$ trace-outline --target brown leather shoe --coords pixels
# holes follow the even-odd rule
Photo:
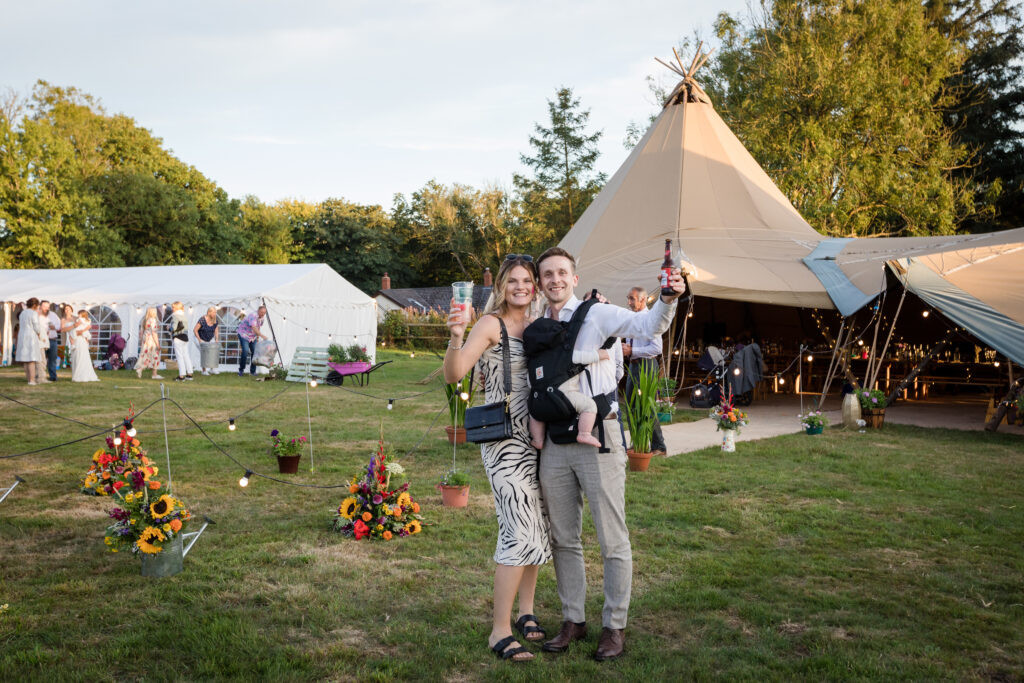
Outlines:
[[[596,661],[603,661],[616,658],[623,654],[625,641],[624,630],[620,629],[613,629],[605,627],[602,630],[595,655]]]
[[[543,643],[542,650],[547,652],[560,653],[566,651],[572,641],[585,639],[587,635],[586,622],[578,624],[565,619],[561,625],[560,630],[554,638]]]

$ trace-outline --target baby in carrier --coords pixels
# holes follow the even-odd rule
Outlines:
[[[580,391],[580,379],[581,375],[577,374],[558,386],[558,390],[564,395],[578,415],[578,432],[576,438],[577,443],[600,447],[601,443],[592,433],[597,417],[597,406],[594,399]],[[536,418],[531,414],[529,418],[529,429],[532,445],[539,450],[544,447],[546,432],[546,423]],[[594,351],[574,351],[572,356],[573,364],[588,365],[599,360],[606,360],[610,357],[608,351],[604,349]]]
[[[541,317],[529,325],[523,333],[524,350],[527,358],[530,387],[528,401],[531,444],[538,449],[544,446],[548,423],[559,425],[559,430],[552,433],[552,440],[558,443],[568,443],[562,440],[568,433],[570,440],[604,449],[602,442],[591,433],[597,422],[599,407],[595,399],[582,392],[580,377],[591,363],[611,358],[608,349],[615,339],[608,339],[600,349],[574,350],[575,342],[589,308],[598,303],[595,290],[594,297],[579,306],[568,323]]]

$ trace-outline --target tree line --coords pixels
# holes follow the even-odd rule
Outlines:
[[[326,262],[364,291],[376,291],[382,272],[390,272],[395,288],[478,278],[485,266],[495,271],[506,252],[535,253],[560,241],[607,180],[595,170],[601,132],[590,130],[589,113],[569,87],[558,88],[548,103],[548,120],[537,124],[521,156],[524,172],[513,176],[510,187],[428,183],[408,196],[396,194],[390,208],[335,199],[314,203],[287,200],[268,205],[255,197],[232,198],[212,180],[165,149],[161,140],[123,114],[108,114],[90,94],[40,81],[26,97],[12,91],[0,98],[0,268],[108,267],[192,263]],[[840,236],[935,234],[1019,227],[1024,221],[1024,149],[1020,121],[1024,98],[1020,83],[1022,44],[1019,5],[1009,0],[886,0],[773,0],[745,18],[721,14],[714,25],[718,50],[697,75],[725,120],[806,219],[821,233]],[[645,126],[634,126],[626,145],[634,144]],[[653,92],[661,98],[666,92],[651,78]]]

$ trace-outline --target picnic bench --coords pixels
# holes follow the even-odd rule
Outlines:
[[[326,381],[330,370],[328,366],[329,356],[327,349],[318,347],[297,347],[289,366],[286,381],[297,382],[304,382],[314,379],[321,381]]]
[[[369,362],[354,362],[337,364],[329,361],[326,365],[330,368],[325,381],[329,384],[335,386],[342,386],[344,382],[345,377],[352,377],[358,382],[359,386],[364,386],[368,384],[370,374],[377,369],[393,361],[389,360],[376,363],[371,365]]]

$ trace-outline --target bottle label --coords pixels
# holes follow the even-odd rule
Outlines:
[[[671,272],[672,268],[663,268],[661,271],[661,285],[664,289],[669,287],[669,276]]]

